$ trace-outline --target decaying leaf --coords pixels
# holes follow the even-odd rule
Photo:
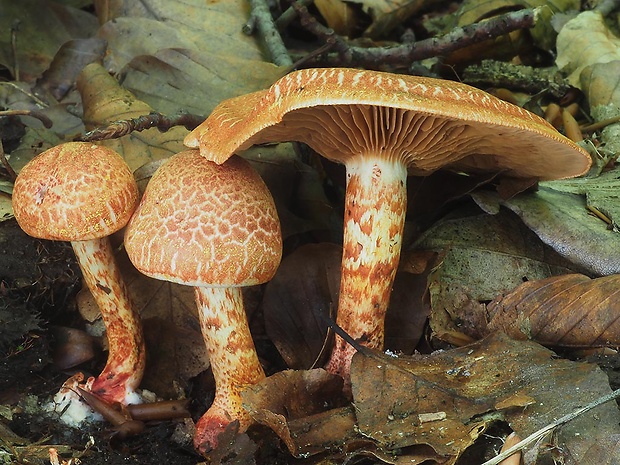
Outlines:
[[[600,219],[588,214],[585,200],[583,196],[555,191],[547,187],[540,187],[537,192],[517,196],[501,203],[518,215],[527,226],[532,229],[541,240],[585,272],[594,275],[607,275],[620,273],[620,258],[617,252],[620,248],[620,235],[608,229],[608,225]]]
[[[288,370],[279,372],[254,385],[249,387],[242,392],[243,404],[255,421],[271,428],[284,442],[291,453],[298,458],[340,448],[349,440],[357,436],[354,428],[355,418],[352,407],[348,406],[347,401],[341,394],[343,382],[339,376],[333,375],[322,369],[303,371]]]
[[[486,325],[486,314],[483,303],[493,300],[500,293],[518,286],[525,280],[533,280],[571,272],[571,265],[546,246],[516,217],[505,211],[501,211],[496,215],[485,215],[478,212],[470,216],[447,218],[439,222],[425,233],[416,244],[416,248],[435,250],[440,253],[441,261],[429,275],[428,290],[432,308],[430,322],[434,334],[441,339],[453,340],[451,334],[455,332],[464,333],[474,338],[481,337],[481,331]]]
[[[576,87],[580,87],[579,77],[582,70],[587,66],[597,63],[605,63],[620,59],[620,39],[613,34],[607,26],[601,14],[595,11],[585,11],[565,24],[558,35],[556,44],[558,55],[556,61],[557,66],[569,75],[568,80]]]
[[[154,110],[145,103],[139,100],[129,91],[121,87],[102,65],[93,63],[85,67],[78,78],[77,85],[81,95],[84,108],[84,120],[87,130],[116,121],[138,117],[149,113]],[[101,143],[123,155],[129,167],[133,170],[148,162],[165,158],[183,149],[182,139],[188,132],[185,128],[177,126],[164,133],[154,128],[141,132],[133,133],[119,139],[107,140]]]
[[[359,430],[364,436],[374,439],[385,450],[405,454],[419,447],[430,446],[435,453],[434,463],[451,464],[495,421],[507,421],[519,436],[525,437],[563,414],[570,412],[611,391],[605,382],[598,384],[605,376],[596,366],[556,358],[554,353],[531,341],[515,341],[499,333],[481,341],[459,349],[436,352],[427,356],[388,358],[383,355],[384,363],[360,353],[354,356],[351,372],[354,401]],[[614,404],[602,406],[577,418],[557,432],[556,443],[579,463],[588,449],[600,439],[616,433],[620,414]],[[588,431],[587,437],[579,437],[578,431]]]
[[[497,298],[487,306],[490,320],[488,327],[489,331],[501,330],[514,338],[528,338],[545,345],[568,347],[585,347],[616,346],[620,345],[620,305],[618,297],[620,290],[620,275],[614,275],[593,279],[577,273],[524,283],[508,294]]]
[[[341,247],[335,244],[323,243],[305,245],[297,249],[283,260],[275,276],[266,286],[262,306],[265,319],[266,332],[290,368],[305,369],[312,367],[321,353],[327,336],[327,324],[321,320],[320,314],[329,316],[337,306],[340,276]]]

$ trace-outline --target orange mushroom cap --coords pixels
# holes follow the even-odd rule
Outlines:
[[[427,174],[446,166],[458,170],[487,171],[504,171],[513,176],[532,177],[542,180],[572,177],[586,173],[591,163],[588,153],[561,134],[545,120],[519,107],[499,99],[479,89],[456,82],[431,78],[343,68],[299,70],[283,77],[268,89],[227,100],[218,105],[207,119],[185,138],[185,145],[199,149],[205,158],[221,163],[234,153],[256,144],[278,141],[296,141],[305,143],[327,158],[344,163],[350,157],[360,153],[383,152],[386,157],[400,159],[413,174]]]
[[[21,228],[30,236],[51,240],[76,241],[96,239],[108,236],[124,227],[129,220],[139,199],[138,187],[131,172],[123,158],[116,152],[106,147],[84,142],[68,142],[51,148],[40,154],[24,166],[15,182],[12,199],[15,216]]]
[[[195,286],[230,287],[246,286],[263,283],[272,277],[280,262],[282,246],[279,221],[273,200],[261,178],[244,159],[235,156],[221,166],[206,160],[195,150],[187,150],[173,156],[160,167],[150,180],[141,202],[126,230],[125,245],[130,259],[141,272],[155,278]]]

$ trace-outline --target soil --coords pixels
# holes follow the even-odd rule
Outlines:
[[[197,464],[202,458],[193,451],[190,434],[184,434],[191,422],[172,421],[147,424],[145,431],[136,436],[120,440],[109,426],[103,423],[79,429],[66,427],[42,411],[43,404],[49,400],[71,373],[60,370],[52,363],[55,344],[53,329],[57,326],[80,328],[81,320],[76,308],[75,297],[80,287],[80,272],[69,244],[37,240],[29,237],[22,232],[14,220],[0,221],[0,442],[0,463],[50,464],[49,447],[56,447],[61,462],[80,459],[82,463],[97,464]],[[98,357],[79,369],[96,369],[104,357]]]

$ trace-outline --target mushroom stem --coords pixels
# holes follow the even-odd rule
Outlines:
[[[245,431],[252,423],[251,417],[242,406],[241,391],[245,386],[256,384],[266,376],[259,361],[251,335],[244,308],[241,287],[195,287],[195,295],[204,339],[207,348],[216,388],[213,404],[197,423],[194,439],[194,446],[202,452],[207,452],[217,446],[217,437],[235,420],[239,420],[239,432]]]
[[[140,396],[135,392],[142,378],[145,366],[145,350],[142,330],[138,315],[129,297],[127,289],[117,264],[108,237],[105,238],[71,242],[85,281],[99,307],[106,329],[109,350],[107,362],[102,372],[90,384],[92,392],[107,402],[126,405],[140,402]]]
[[[400,256],[406,209],[406,183],[407,171],[405,165],[382,154],[372,155],[355,156],[346,163],[347,181],[345,201],[342,270],[337,319],[337,324],[354,339],[371,348],[382,349],[384,341],[384,320]],[[325,369],[343,377],[347,385],[350,381],[350,362],[356,350],[337,335],[335,345]]]

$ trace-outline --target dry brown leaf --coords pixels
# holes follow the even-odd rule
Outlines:
[[[582,70],[587,66],[597,63],[606,63],[620,59],[620,39],[614,35],[605,23],[604,19],[600,13],[595,11],[585,11],[564,25],[557,37],[557,55],[556,63],[559,68],[569,75],[568,80],[575,88],[580,86],[579,77]]]
[[[276,274],[266,286],[262,306],[267,334],[290,368],[303,369],[311,368],[317,360],[327,336],[327,326],[319,315],[330,315],[330,311],[337,306],[340,277],[341,247],[335,244],[323,243],[302,246],[283,259]]]
[[[297,457],[306,457],[310,455],[341,448],[351,439],[357,436],[354,426],[355,420],[353,409],[342,395],[343,379],[322,369],[303,371],[288,370],[276,373],[257,384],[249,387],[242,392],[243,404],[255,421],[271,428],[284,442],[291,453]]]
[[[528,338],[546,345],[568,347],[585,347],[616,346],[620,345],[620,305],[618,297],[620,293],[620,275],[613,275],[592,279],[582,274],[571,274],[523,283],[509,294],[493,301],[487,307],[490,319],[488,331],[502,331],[518,339]]]
[[[593,400],[610,392],[606,376],[597,366],[560,359],[552,352],[531,341],[516,341],[499,332],[481,341],[459,349],[441,351],[425,356],[388,357],[378,353],[382,360],[359,353],[354,356],[351,369],[352,388],[359,430],[365,437],[374,439],[384,451],[405,455],[421,446],[431,447],[435,452],[435,461],[451,465],[495,421],[507,421],[519,436],[525,437],[554,421],[562,414],[571,412]],[[620,413],[614,403],[596,411],[582,415],[556,432],[558,444],[579,463],[589,449],[601,439],[617,432]]]
[[[94,63],[84,68],[77,81],[78,89],[82,97],[84,112],[84,121],[87,129],[91,129],[124,119],[129,119],[148,114],[154,110],[150,106],[136,98],[132,93],[121,87],[115,79],[101,65]],[[135,132],[121,138],[102,142],[102,144],[116,151],[122,155],[129,166],[133,170],[151,161],[166,158],[183,149],[182,139],[189,132],[185,128],[177,126],[163,133],[154,128],[141,132]]]

